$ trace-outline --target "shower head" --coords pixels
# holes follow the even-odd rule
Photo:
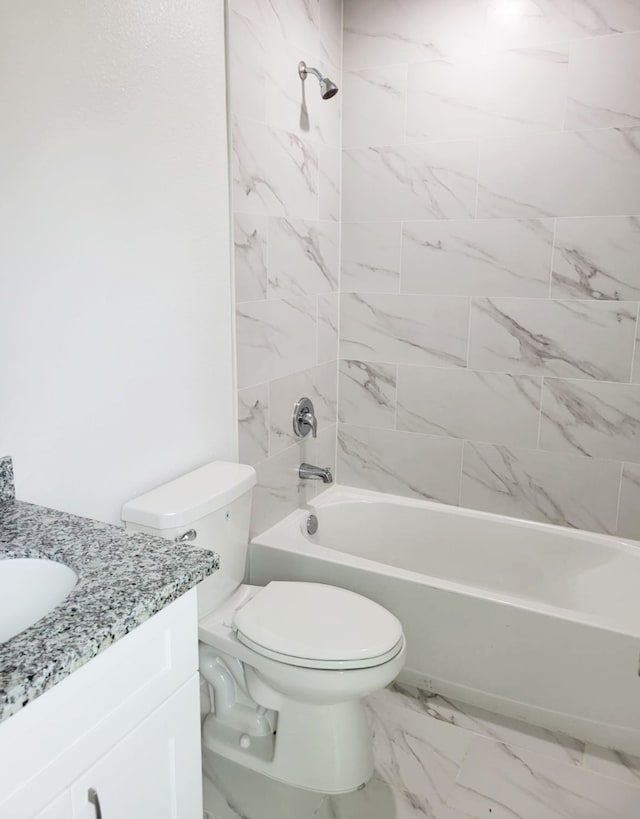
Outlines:
[[[306,65],[305,61],[301,61],[298,66],[298,74],[304,82],[310,73],[317,77],[319,82],[322,99],[329,99],[335,96],[338,92],[338,86],[334,83],[328,77],[324,77],[317,69]]]

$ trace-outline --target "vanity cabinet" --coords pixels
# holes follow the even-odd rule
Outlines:
[[[196,596],[193,589],[0,725],[0,819],[190,819],[202,819],[202,798]],[[97,795],[89,799],[90,790]]]
[[[201,764],[199,752],[195,761],[190,753],[194,734],[199,734],[199,709],[191,707],[199,695],[198,679],[194,675],[188,683],[107,754],[78,778],[71,788],[73,819],[98,819],[98,807],[89,801],[88,795],[91,789],[96,793],[103,819],[144,819],[179,819],[186,817],[202,817],[199,775],[197,771]],[[191,760],[195,767],[195,772],[185,765],[186,760]]]

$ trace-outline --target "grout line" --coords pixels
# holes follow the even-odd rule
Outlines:
[[[458,499],[457,506],[461,507],[462,505],[463,473],[464,475],[464,463],[466,447],[468,439],[461,439],[460,466],[459,478],[458,495]]]
[[[395,379],[394,402],[394,409],[393,430],[398,432],[398,392],[400,367],[401,365],[396,363],[394,366],[395,370]]]
[[[536,450],[540,450],[541,427],[542,421],[542,414],[543,398],[545,386],[545,377],[543,376],[541,380],[539,399],[538,418],[538,424],[536,440]]]
[[[460,369],[465,369],[469,370],[470,349],[471,345],[472,320],[473,304],[474,298],[469,296],[469,310],[467,330],[468,334],[467,344],[466,355],[465,367]]]
[[[555,263],[556,247],[558,228],[558,218],[554,218],[554,220],[552,235],[552,244],[549,274],[548,293],[548,298],[552,300],[553,272]]]
[[[640,303],[638,303],[636,313],[636,320],[635,329],[632,352],[630,374],[629,383],[634,384],[634,370],[635,366],[636,352],[638,337],[638,331],[640,319]]]
[[[617,534],[619,526],[620,518],[620,508],[621,502],[622,488],[624,469],[624,463],[622,460],[620,463],[620,473],[618,490],[616,510],[614,529],[614,533]]]

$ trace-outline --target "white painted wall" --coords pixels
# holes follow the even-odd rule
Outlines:
[[[0,0],[0,435],[0,453],[14,455],[17,497],[115,523],[123,500],[210,459],[236,457],[225,94],[223,0],[184,0],[178,4],[147,0],[111,0],[108,4],[84,0]]]

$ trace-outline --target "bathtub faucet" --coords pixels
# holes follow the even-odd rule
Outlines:
[[[302,463],[299,468],[299,477],[302,479],[319,479],[325,484],[329,484],[333,482],[333,477],[329,467],[323,468],[306,463]]]

